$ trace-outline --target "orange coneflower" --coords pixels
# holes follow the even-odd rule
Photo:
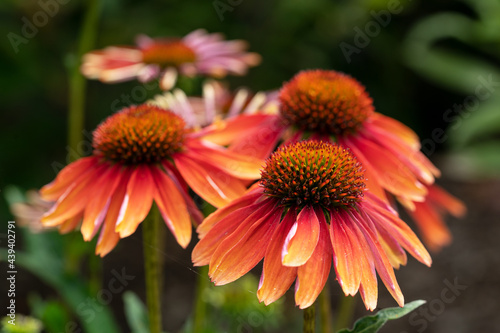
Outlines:
[[[209,265],[209,274],[215,285],[221,285],[234,281],[249,271],[264,258],[263,270],[257,294],[260,301],[269,304],[282,296],[295,280],[295,301],[300,308],[306,308],[313,304],[326,283],[331,268],[332,258],[338,281],[346,295],[354,295],[359,291],[367,309],[373,310],[376,306],[378,296],[376,271],[395,300],[402,306],[404,299],[394,275],[393,268],[406,263],[407,258],[403,248],[424,264],[431,265],[431,257],[411,229],[395,215],[389,206],[370,193],[365,191],[365,180],[361,165],[350,151],[338,145],[315,141],[303,141],[280,147],[268,160],[262,172],[260,182],[241,198],[210,215],[198,228],[200,240],[193,251],[192,257],[195,265]]]
[[[190,242],[192,230],[190,216],[197,222],[201,222],[202,216],[188,193],[188,186],[209,203],[217,207],[223,206],[245,192],[245,180],[259,178],[260,162],[234,153],[228,153],[222,148],[206,141],[185,127],[185,122],[175,114],[159,107],[147,104],[127,108],[111,116],[96,128],[93,137],[94,153],[71,164],[62,170],[53,182],[40,190],[43,199],[56,202],[52,208],[42,219],[44,226],[58,226],[65,231],[76,228],[82,220],[81,231],[85,240],[90,240],[101,228],[96,253],[104,256],[115,246],[119,239],[131,235],[148,214],[154,199],[165,222],[181,246],[185,248]]]
[[[409,211],[424,235],[426,241],[434,250],[448,243],[451,236],[442,219],[442,215],[447,212],[460,217],[465,211],[464,205],[433,183],[440,174],[439,170],[420,152],[420,143],[416,134],[410,129],[396,120],[375,112],[372,100],[362,85],[350,76],[334,71],[310,70],[299,73],[289,82],[285,83],[280,92],[279,113],[274,115],[265,115],[261,114],[241,117],[227,122],[223,130],[219,124],[216,133],[206,135],[209,140],[222,144],[231,144],[230,149],[241,153],[250,154],[260,157],[281,137],[286,143],[308,138],[334,142],[349,148],[364,166],[369,190],[383,200],[388,201],[387,193],[393,196]],[[264,140],[259,140],[263,131],[267,134]],[[438,233],[431,232],[438,229]]]
[[[200,29],[190,33],[181,39],[175,38],[152,39],[144,35],[137,37],[137,47],[114,46],[88,53],[83,57],[82,72],[86,77],[110,83],[130,80],[136,78],[142,81],[148,81],[159,76],[162,89],[169,90],[175,83],[178,73],[188,76],[193,76],[198,74],[216,77],[223,77],[228,74],[237,75],[244,75],[249,67],[257,65],[261,60],[258,54],[245,52],[248,43],[240,40],[224,41],[222,35],[217,33],[209,34],[204,30]]]

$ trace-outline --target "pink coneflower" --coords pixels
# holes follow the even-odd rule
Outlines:
[[[280,298],[295,280],[295,302],[302,309],[313,304],[327,281],[333,260],[337,279],[346,295],[354,295],[359,291],[367,309],[375,309],[378,297],[376,272],[400,306],[404,305],[404,299],[395,277],[393,269],[405,264],[407,259],[403,248],[424,264],[431,265],[431,258],[411,229],[397,217],[389,206],[370,193],[365,191],[365,179],[361,165],[349,151],[338,145],[314,141],[304,141],[280,147],[267,161],[262,173],[260,182],[245,195],[209,216],[197,229],[201,239],[193,251],[192,258],[196,266],[209,265],[209,275],[216,286],[230,283],[248,272],[264,258],[263,269],[257,295],[260,301],[268,304]]]
[[[178,74],[192,77],[199,74],[220,78],[229,75],[244,75],[249,67],[261,63],[259,54],[244,52],[247,48],[246,42],[240,40],[224,41],[222,35],[215,33],[210,34],[199,28],[181,39],[175,38],[152,39],[146,36],[142,35],[137,38],[136,47],[113,46],[100,50],[91,52],[84,55],[81,70],[86,77],[108,83],[126,81],[136,78],[144,82],[160,76],[161,89],[168,90],[174,86]]]

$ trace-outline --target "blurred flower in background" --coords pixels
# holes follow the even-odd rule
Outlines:
[[[159,77],[162,90],[169,90],[175,85],[178,74],[192,77],[196,75],[205,75],[219,78],[228,75],[245,75],[249,66],[256,66],[261,62],[258,54],[245,52],[248,43],[240,40],[224,41],[222,35],[217,33],[209,34],[204,30],[199,29],[180,39],[170,38],[152,39],[144,35],[139,36],[136,41],[137,47],[129,47],[113,46],[100,50],[88,53],[84,56],[81,71],[87,77],[109,83],[125,81],[136,78],[144,82]]]

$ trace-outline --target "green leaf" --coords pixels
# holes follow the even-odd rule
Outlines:
[[[142,302],[137,295],[132,292],[128,291],[123,294],[123,298],[125,310],[125,314],[132,333],[149,333],[149,328],[147,312],[145,305]]]
[[[342,329],[337,333],[373,333],[378,331],[387,321],[397,319],[402,317],[414,310],[426,302],[423,300],[417,300],[406,304],[403,308],[397,307],[389,308],[381,310],[374,316],[367,316],[360,319],[355,322],[353,330],[346,329]]]

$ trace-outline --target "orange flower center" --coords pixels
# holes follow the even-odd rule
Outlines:
[[[279,148],[268,160],[261,176],[261,183],[267,195],[280,199],[282,204],[286,206],[294,205],[301,206],[318,204],[326,208],[351,205],[362,197],[365,186],[362,166],[350,152],[339,145],[315,141],[303,141]]]
[[[283,86],[280,92],[281,114],[287,121],[302,130],[319,132],[326,134],[341,135],[355,132],[360,126],[374,111],[372,101],[365,89],[359,82],[347,75],[333,71],[312,70],[299,73],[290,81]]]
[[[165,110],[152,105],[143,104],[138,106],[132,106],[121,111],[109,117],[102,123],[98,127],[93,134],[93,146],[97,153],[101,154],[106,158],[110,160],[127,164],[150,163],[154,163],[169,157],[182,148],[186,132],[184,120],[170,111]]]
[[[143,58],[143,62],[147,64],[156,64],[162,67],[174,66],[178,66],[185,63],[193,63],[196,59],[196,55],[194,51],[180,40],[161,40],[163,41],[158,41],[143,49],[142,48]]]

